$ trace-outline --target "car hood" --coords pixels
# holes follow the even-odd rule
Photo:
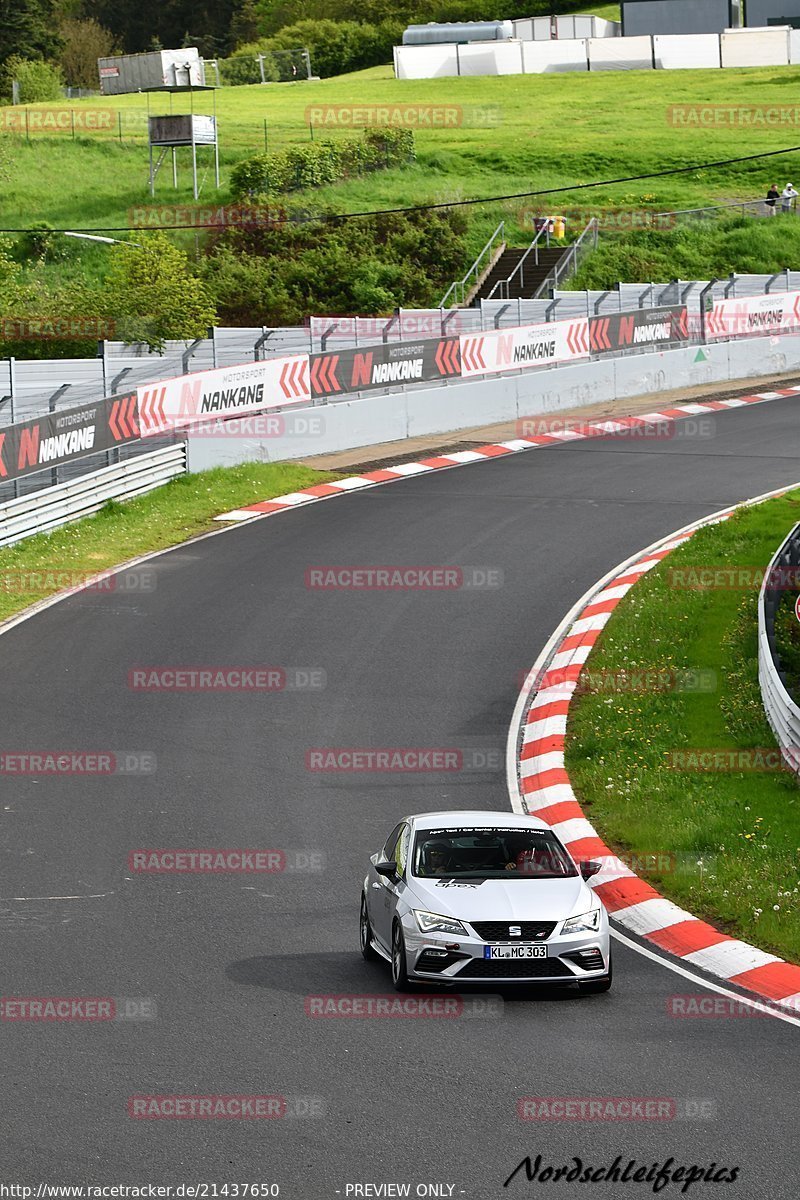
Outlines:
[[[591,891],[580,876],[561,879],[534,879],[455,881],[447,878],[424,880],[413,876],[409,881],[409,887],[423,909],[470,922],[474,920],[562,920],[589,909],[594,903]]]

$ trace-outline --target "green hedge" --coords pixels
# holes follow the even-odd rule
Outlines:
[[[250,200],[260,195],[272,195],[321,186],[376,170],[405,165],[415,160],[414,138],[412,130],[389,128],[377,130],[366,130],[362,139],[348,139],[335,142],[327,140],[294,147],[284,151],[260,155],[241,161],[231,172],[231,190],[235,199]]]

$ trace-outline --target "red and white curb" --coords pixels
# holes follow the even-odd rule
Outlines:
[[[603,859],[603,870],[590,881],[615,922],[663,952],[676,957],[684,966],[696,968],[753,993],[774,1006],[800,1013],[800,968],[745,942],[726,935],[665,898],[632,871],[605,844],[579,806],[565,764],[565,738],[570,705],[582,669],[616,606],[634,585],[674,549],[689,540],[698,529],[727,520],[736,509],[726,509],[685,528],[648,548],[610,573],[583,597],[567,616],[530,672],[517,704],[508,743],[507,774],[512,803],[517,811],[530,814],[551,826],[575,859]],[[746,502],[754,505],[790,490],[785,487]]]
[[[319,484],[285,495],[248,505],[217,516],[215,521],[242,522],[291,510],[306,504],[424,473],[460,466],[559,443],[612,435],[631,429],[672,422],[691,416],[701,415],[799,394],[800,386],[783,390],[767,392],[726,400],[677,406],[658,412],[586,423],[552,433],[487,445],[471,450],[433,456],[421,460],[380,469],[328,483]]]

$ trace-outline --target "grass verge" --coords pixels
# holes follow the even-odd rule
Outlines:
[[[763,710],[757,672],[757,586],[731,587],[718,572],[708,586],[696,569],[721,568],[765,568],[783,538],[800,518],[800,490],[735,514],[727,523],[701,530],[642,579],[622,601],[600,637],[586,667],[569,720],[566,761],[574,789],[589,818],[612,848],[635,855],[635,869],[669,898],[730,933],[794,961],[800,961],[800,787],[786,770],[700,770],[692,761],[691,750],[745,751],[776,747]]]
[[[249,463],[230,468],[221,468],[181,477],[146,495],[124,503],[109,502],[98,514],[0,550],[0,620],[6,619],[61,589],[68,584],[55,578],[57,573],[66,573],[73,586],[85,578],[140,555],[174,546],[205,531],[222,528],[213,519],[219,514],[247,504],[341,477],[292,463]]]

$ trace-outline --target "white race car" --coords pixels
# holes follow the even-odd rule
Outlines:
[[[406,817],[392,830],[383,848],[371,857],[361,897],[360,936],[362,954],[370,961],[380,957],[391,963],[394,986],[400,992],[422,982],[445,984],[497,982],[560,984],[575,982],[585,992],[604,992],[611,986],[612,972],[608,917],[602,902],[586,883],[601,867],[595,860],[576,864],[549,826],[530,816],[479,811],[445,811]]]

